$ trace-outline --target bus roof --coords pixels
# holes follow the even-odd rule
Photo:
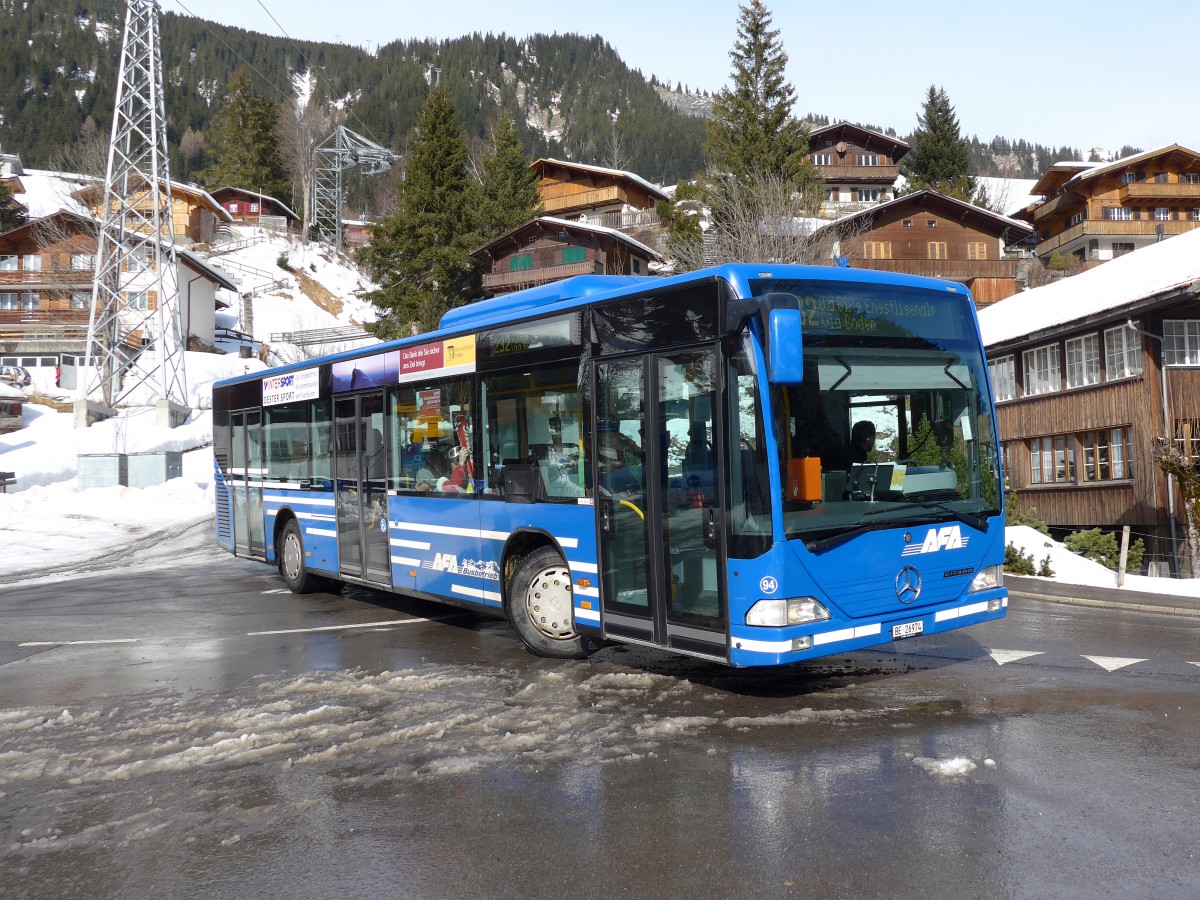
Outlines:
[[[865,284],[885,284],[954,293],[963,298],[969,298],[969,291],[961,283],[935,278],[838,266],[729,263],[668,277],[646,276],[582,275],[456,307],[444,314],[437,329],[416,335],[234,377],[216,382],[214,387],[259,379],[266,375],[297,371],[328,362],[373,355],[384,349],[426,343],[463,333],[521,320],[537,313],[564,312],[596,302],[641,294],[650,290],[661,291],[719,278],[729,283],[740,296],[750,296],[750,281],[759,279],[861,282]]]

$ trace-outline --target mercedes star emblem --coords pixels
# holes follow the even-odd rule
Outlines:
[[[914,566],[906,566],[898,572],[895,582],[897,599],[904,604],[909,604],[916,600],[921,592],[922,584],[920,573]]]

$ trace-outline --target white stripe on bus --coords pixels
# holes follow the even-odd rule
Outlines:
[[[390,558],[392,563],[399,565],[414,567],[419,567],[423,564],[421,560],[407,557],[391,556]]]
[[[392,538],[389,542],[390,545],[396,547],[404,547],[410,549],[424,550],[428,551],[431,546],[429,542],[410,541],[396,538]]]
[[[599,598],[599,588],[588,588],[582,587],[575,585],[572,589],[574,594],[580,596],[592,597]]]
[[[478,599],[488,600],[497,602],[501,602],[501,596],[499,592],[487,591],[468,587],[456,584],[451,584],[451,592]]]
[[[304,529],[305,534],[318,536],[337,537],[337,531],[329,529],[309,528]]]
[[[433,525],[424,523],[389,521],[390,527],[400,530],[420,531],[429,533],[463,537],[477,537],[482,539],[502,541],[507,540],[512,532],[504,532],[447,526]],[[555,536],[563,548],[573,549],[578,547],[578,539]]]
[[[881,623],[861,626],[830,632],[813,634],[813,646],[855,639],[867,636],[877,635],[881,633]]]
[[[585,609],[577,607],[574,610],[574,615],[576,619],[583,619],[598,622],[600,619],[600,615],[599,610],[591,609]]]
[[[594,563],[590,563],[573,561],[568,561],[569,567],[574,571],[594,574],[598,574],[598,565]]]
[[[941,611],[935,613],[935,622],[940,622],[963,616],[972,615],[987,611],[988,604],[986,601]]]
[[[304,497],[298,493],[294,495],[272,495],[264,494],[263,499],[264,502],[299,503],[306,505],[334,507],[335,503],[334,499],[327,499],[323,498],[311,499]]]

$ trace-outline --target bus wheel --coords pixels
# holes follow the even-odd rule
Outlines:
[[[508,585],[506,611],[509,621],[529,650],[536,655],[562,659],[577,659],[586,657],[592,648],[592,642],[584,640],[572,627],[572,596],[570,570],[556,550],[546,547],[537,550],[522,559]]]
[[[285,583],[293,593],[301,594],[313,592],[321,587],[318,577],[308,572],[304,560],[303,540],[298,522],[293,518],[285,526],[281,537],[280,572]]]

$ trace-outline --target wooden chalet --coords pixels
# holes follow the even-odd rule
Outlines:
[[[342,224],[344,244],[350,249],[355,250],[370,244],[372,221],[343,219]]]
[[[1043,198],[1016,216],[1032,223],[1037,232],[1036,255],[1045,260],[1056,252],[1063,256],[1074,255],[1084,262],[1105,262],[1166,238],[1200,227],[1200,152],[1175,144],[1108,163],[1059,162],[1049,167],[1030,192]]]
[[[87,329],[93,305],[93,284],[98,225],[94,220],[64,210],[25,224],[0,235],[0,364],[25,365],[36,378],[58,365],[86,352]],[[229,306],[216,293],[221,289],[236,291],[238,286],[227,276],[187,250],[178,249],[178,281],[188,335],[211,345],[215,339],[215,310]],[[154,288],[141,289],[137,274],[129,278],[128,302],[153,309],[158,299]],[[149,273],[141,280],[153,283]]]
[[[935,277],[961,282],[970,289],[978,307],[985,306],[1015,294],[1020,260],[1008,248],[1033,233],[1030,225],[933,191],[923,190],[859,211],[822,228],[837,229],[842,236],[837,252],[847,257],[852,267]]]
[[[845,122],[811,130],[809,142],[810,152],[808,158],[825,182],[825,197],[821,210],[822,217],[835,218],[895,199],[895,184],[899,176],[899,161],[910,149],[910,145],[901,139]]]
[[[212,191],[211,196],[229,215],[232,221],[238,225],[259,226],[285,232],[300,221],[300,217],[285,204],[271,196],[241,188],[226,186]]]
[[[484,289],[493,293],[503,293],[560,280],[577,275],[588,274],[648,275],[650,262],[660,263],[663,259],[659,253],[618,230],[550,216],[541,216],[473,250],[472,255],[487,265],[483,280]]]
[[[218,226],[232,223],[232,217],[212,196],[199,187],[171,181],[172,203],[172,217],[176,241],[180,243],[210,243],[214,239]],[[87,207],[97,219],[102,218],[102,210],[105,187],[101,182],[75,192],[72,196]],[[137,201],[138,209],[148,209],[147,199],[150,193],[145,191]]]
[[[1126,525],[1146,537],[1148,551],[1164,564],[1185,551],[1182,499],[1153,461],[1153,442],[1169,433],[1200,462],[1200,232],[1192,232],[1047,286],[1023,292],[983,310],[979,314],[997,406],[1006,478],[1023,506],[1036,508],[1038,516],[1056,529],[1116,528]],[[1200,561],[1189,561],[1183,568],[1200,575]]]
[[[590,165],[543,158],[530,164],[538,179],[538,188],[545,213],[550,216],[585,220],[590,224],[619,229],[646,227],[658,224],[656,208],[658,202],[671,199],[663,189],[630,172]]]

